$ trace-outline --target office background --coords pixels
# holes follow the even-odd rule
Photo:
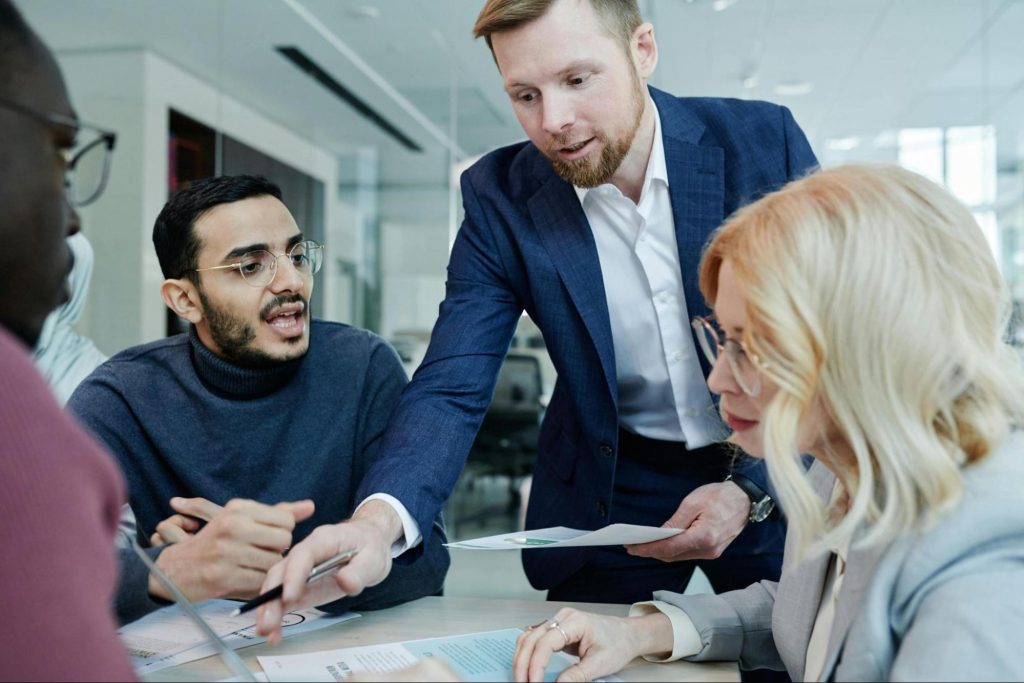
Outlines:
[[[484,0],[14,0],[57,55],[80,117],[119,133],[110,183],[101,201],[82,210],[83,226],[97,252],[92,292],[79,328],[107,353],[164,336],[175,326],[159,296],[160,272],[150,239],[153,220],[176,184],[211,173],[263,172],[283,185],[286,199],[307,235],[327,243],[327,255],[314,298],[314,314],[370,328],[396,344],[411,372],[421,356],[443,294],[448,249],[462,217],[457,175],[484,152],[523,138],[485,44],[472,38],[471,27]],[[897,161],[944,183],[975,212],[1019,303],[1024,297],[1024,0],[640,0],[641,10],[654,25],[661,59],[651,84],[679,95],[707,95],[770,100],[790,107],[824,165],[853,161]],[[504,531],[515,519],[506,482],[481,477],[474,487],[462,486],[459,495],[478,523],[464,525],[467,533]],[[525,318],[513,351],[538,358],[544,394],[554,378],[536,329]],[[496,504],[508,517],[486,515]]]

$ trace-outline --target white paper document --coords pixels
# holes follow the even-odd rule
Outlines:
[[[140,676],[169,667],[203,658],[217,653],[216,648],[194,622],[175,605],[156,611],[118,630],[122,642],[129,652],[135,670]],[[226,600],[210,600],[196,605],[196,609],[216,633],[221,636],[229,647],[236,649],[265,642],[266,638],[255,634],[255,612],[232,617],[231,613],[240,603]],[[351,612],[333,617],[312,607],[288,613],[284,616],[282,633],[284,637],[316,630],[361,616]]]
[[[451,548],[497,550],[516,550],[634,544],[661,540],[682,533],[681,529],[655,527],[626,524],[613,524],[594,531],[580,530],[563,527],[555,527],[502,534],[445,544]]]
[[[386,672],[410,666],[427,657],[436,657],[445,661],[464,681],[512,681],[512,663],[516,640],[522,629],[507,629],[463,635],[340,649],[298,655],[260,656],[258,660],[269,680],[273,683],[299,681],[328,682],[343,681],[355,672]],[[577,659],[559,652],[554,654],[545,673],[545,681],[554,681],[560,672],[574,664]],[[604,681],[619,681],[617,677],[606,677]]]
[[[269,683],[269,679],[267,678],[266,674],[262,672],[252,672],[253,677],[257,682],[264,683]],[[220,679],[216,683],[242,683],[243,679],[237,676],[228,678]]]

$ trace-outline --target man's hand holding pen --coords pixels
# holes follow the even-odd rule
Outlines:
[[[281,621],[283,614],[302,607],[322,605],[346,596],[359,595],[365,588],[378,584],[388,576],[392,565],[391,544],[403,535],[401,521],[389,504],[373,499],[359,508],[350,520],[338,524],[318,526],[305,540],[291,548],[287,557],[268,570],[261,593],[282,585],[282,598],[260,606],[256,632],[268,637],[268,643],[275,644],[281,640]],[[313,583],[307,582],[315,566],[348,549],[358,551],[350,562],[331,576]]]

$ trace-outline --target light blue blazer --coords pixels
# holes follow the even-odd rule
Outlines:
[[[1017,432],[983,461],[964,469],[965,493],[959,505],[929,529],[915,532],[882,549],[850,550],[825,663],[823,680],[854,681],[907,680],[1021,680],[1024,675],[1024,436]],[[654,597],[685,609],[700,634],[704,647],[691,661],[738,660],[744,668],[786,669],[794,681],[802,681],[809,639],[820,601],[829,558],[823,555],[793,566],[789,542],[780,582],[761,582],[742,590],[716,595],[681,595],[662,591]],[[808,473],[823,500],[831,493],[835,477],[817,462]]]

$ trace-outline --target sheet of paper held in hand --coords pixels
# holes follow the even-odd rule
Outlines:
[[[258,660],[270,682],[313,681],[333,682],[343,680],[358,672],[386,672],[410,666],[427,657],[437,657],[449,664],[463,681],[512,681],[512,663],[516,640],[522,629],[509,629],[395,643],[347,648],[296,655],[270,656],[259,656]],[[576,662],[575,658],[559,652],[554,654],[545,673],[545,681],[554,681],[559,673]],[[616,677],[605,677],[603,681],[621,681]]]
[[[144,675],[172,666],[214,655],[217,651],[202,632],[176,604],[156,611],[118,630],[122,642],[128,651],[137,674]],[[241,603],[225,600],[210,600],[196,605],[197,610],[217,634],[221,635],[227,645],[234,650],[261,643],[267,639],[255,634],[255,612],[232,618],[231,613]],[[359,617],[355,612],[332,616],[313,608],[293,611],[285,615],[282,635],[286,637],[319,629]]]
[[[661,540],[682,533],[681,529],[655,527],[626,524],[613,524],[594,531],[579,530],[563,527],[554,527],[516,532],[454,542],[446,544],[450,548],[497,550],[514,550],[636,544]]]

